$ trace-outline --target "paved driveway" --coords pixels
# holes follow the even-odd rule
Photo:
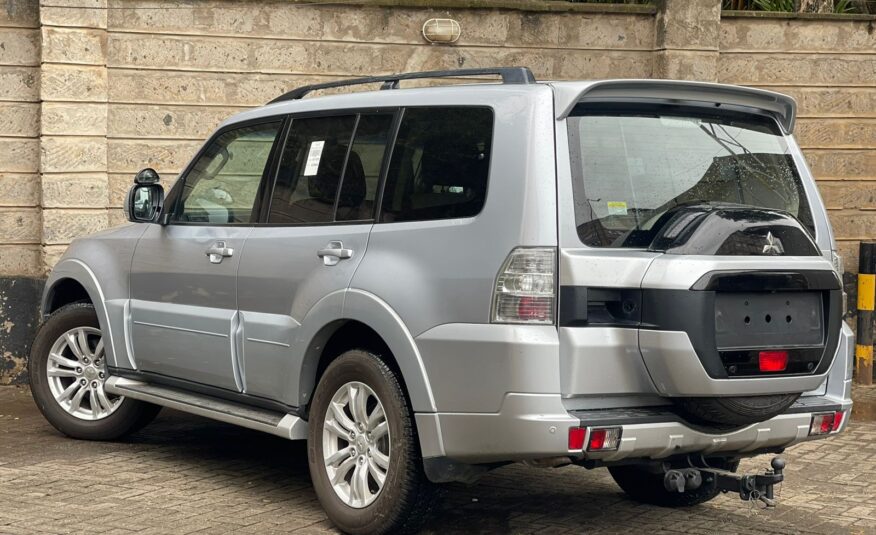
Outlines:
[[[311,489],[303,444],[167,410],[152,425],[121,443],[96,443],[64,439],[42,419],[24,388],[4,387],[0,389],[0,533],[241,533],[332,532]],[[858,392],[860,415],[848,432],[836,438],[797,446],[786,453],[789,465],[778,509],[758,510],[727,494],[708,504],[684,510],[667,510],[627,501],[604,470],[588,471],[582,468],[540,469],[514,465],[498,469],[474,485],[448,485],[439,518],[430,526],[429,532],[600,533],[876,533],[876,422],[864,420],[876,418],[876,390]],[[743,462],[743,471],[767,467],[769,456]]]

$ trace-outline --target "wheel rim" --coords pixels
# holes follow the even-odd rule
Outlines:
[[[336,495],[347,505],[354,508],[363,508],[372,503],[380,493],[386,480],[390,457],[390,437],[387,419],[382,403],[371,388],[360,382],[349,382],[341,387],[332,397],[325,415],[323,430],[323,460],[329,480]]]
[[[123,397],[107,394],[104,389],[104,384],[108,375],[106,368],[104,344],[100,330],[92,327],[77,327],[66,332],[57,339],[50,349],[46,373],[50,390],[57,404],[74,417],[84,420],[100,420],[112,414],[121,404]]]

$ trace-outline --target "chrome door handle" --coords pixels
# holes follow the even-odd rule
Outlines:
[[[217,241],[206,250],[205,254],[208,256],[211,263],[218,264],[222,262],[223,258],[232,256],[235,251],[231,248],[227,247],[225,241]]]
[[[329,266],[336,265],[342,259],[348,259],[352,257],[353,253],[353,249],[344,249],[342,241],[330,241],[326,247],[317,251],[317,256],[323,259],[324,265]]]

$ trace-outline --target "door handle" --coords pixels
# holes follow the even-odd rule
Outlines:
[[[234,249],[227,247],[225,241],[217,241],[207,249],[205,253],[211,263],[218,264],[222,262],[223,258],[230,257],[234,254]]]
[[[348,259],[352,257],[353,253],[353,249],[344,249],[342,241],[330,241],[326,247],[317,251],[317,256],[323,259],[324,265],[329,266],[336,265],[342,259]]]

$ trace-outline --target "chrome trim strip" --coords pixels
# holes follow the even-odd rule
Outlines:
[[[260,339],[252,338],[247,337],[246,340],[250,342],[262,343],[265,344],[278,346],[288,348],[292,346],[287,343],[273,341]]]
[[[223,333],[216,333],[205,331],[198,330],[166,325],[144,322],[136,320],[132,323],[141,325],[180,331],[213,336],[228,338],[228,335]]]

